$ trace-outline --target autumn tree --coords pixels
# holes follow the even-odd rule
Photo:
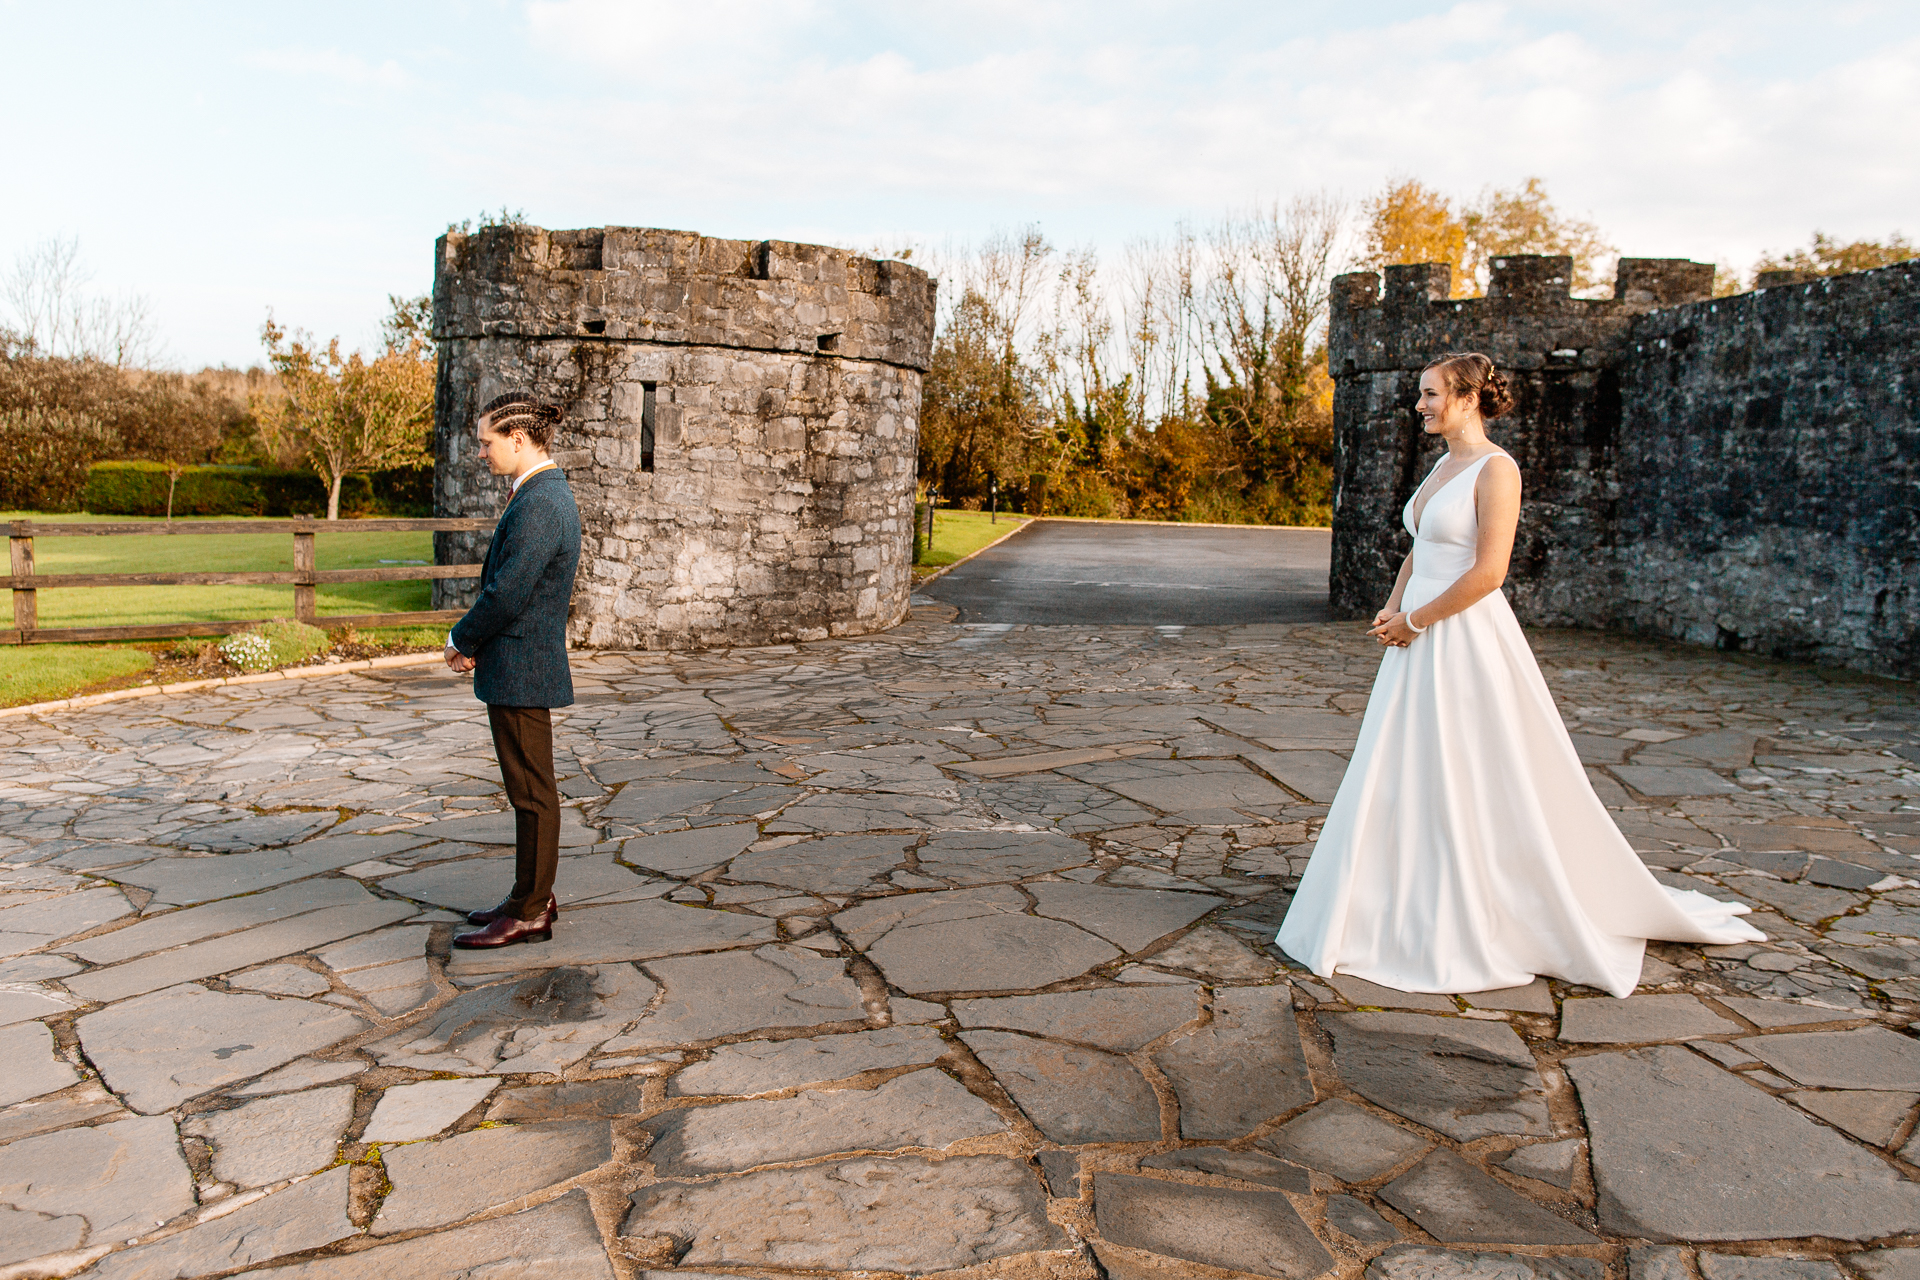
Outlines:
[[[389,352],[411,348],[431,352],[434,347],[432,332],[432,298],[428,295],[409,297],[388,294],[389,316],[382,322],[381,333],[383,348]]]
[[[1560,213],[1551,202],[1541,178],[1529,177],[1520,188],[1508,190],[1489,189],[1461,216],[1467,231],[1466,273],[1484,288],[1492,258],[1512,254],[1564,254],[1573,257],[1572,290],[1585,293],[1605,285],[1613,251],[1595,224]]]
[[[1365,249],[1360,262],[1369,267],[1438,261],[1451,265],[1453,296],[1475,296],[1486,288],[1492,258],[1512,254],[1563,254],[1573,257],[1572,290],[1585,293],[1605,286],[1613,250],[1595,224],[1559,212],[1540,178],[1530,176],[1519,188],[1505,189],[1487,188],[1476,201],[1456,206],[1443,195],[1410,178],[1395,179],[1363,205]]]
[[[1358,265],[1376,270],[1388,265],[1444,263],[1451,267],[1452,291],[1458,297],[1468,283],[1467,263],[1468,227],[1445,196],[1410,177],[1394,180],[1362,205],[1364,248]]]
[[[270,316],[261,330],[271,364],[279,378],[278,396],[256,398],[253,407],[271,453],[276,439],[297,446],[328,485],[328,520],[338,519],[341,486],[346,475],[388,467],[426,463],[433,415],[434,365],[423,337],[389,321],[387,348],[369,361],[359,353],[343,354],[337,337],[323,347],[278,325]]]
[[[1920,257],[1920,249],[1897,232],[1884,241],[1862,240],[1846,243],[1816,230],[1809,246],[1789,253],[1763,255],[1755,264],[1753,272],[1788,270],[1820,276],[1833,276],[1893,265]]]
[[[994,478],[1025,474],[1030,445],[1041,424],[1039,373],[1027,354],[1034,344],[1029,325],[1050,273],[1054,251],[1036,227],[1013,234],[995,234],[976,252],[946,262],[943,274],[954,298],[942,317],[923,391],[919,445],[920,474],[944,493],[954,496],[982,494]]]

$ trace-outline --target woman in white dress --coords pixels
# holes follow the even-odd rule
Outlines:
[[[1647,938],[1714,944],[1765,939],[1737,917],[1749,908],[1659,884],[1642,864],[1596,797],[1510,606],[1502,593],[1520,508],[1521,479],[1513,459],[1488,440],[1484,423],[1512,407],[1505,381],[1484,355],[1453,353],[1437,358],[1421,375],[1418,408],[1427,432],[1444,437],[1448,450],[1405,508],[1402,521],[1416,540],[1370,633],[1386,647],[1354,752],[1277,940],[1286,952],[1321,976],[1341,972],[1401,991],[1463,993],[1515,987],[1547,974],[1625,997],[1637,986]]]

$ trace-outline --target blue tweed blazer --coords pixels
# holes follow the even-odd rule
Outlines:
[[[555,467],[526,478],[498,522],[483,564],[480,592],[473,606],[452,630],[452,643],[459,652],[477,659],[474,683],[475,696],[489,705],[559,708],[575,701],[564,640],[571,596],[581,545],[581,527],[576,503],[564,475]]]

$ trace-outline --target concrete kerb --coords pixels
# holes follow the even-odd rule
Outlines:
[[[1020,532],[1037,524],[1048,517],[1025,517],[1022,522],[1005,533],[967,555],[913,583],[913,591],[917,592],[927,585],[988,550],[999,545]]]
[[[443,661],[445,655],[438,653],[392,655],[369,659],[237,676],[159,685],[146,685],[80,697],[0,708],[0,718],[79,709],[127,699],[179,694],[220,687],[335,675],[375,669],[429,665]]]

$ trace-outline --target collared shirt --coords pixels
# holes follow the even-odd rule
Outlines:
[[[516,495],[519,488],[530,477],[546,469],[554,468],[556,464],[550,459],[538,464],[511,481],[509,502]],[[454,648],[451,629],[447,635],[446,648]]]
[[[510,498],[517,493],[518,488],[530,477],[546,469],[554,468],[556,464],[550,459],[536,465],[513,480],[510,487]]]

